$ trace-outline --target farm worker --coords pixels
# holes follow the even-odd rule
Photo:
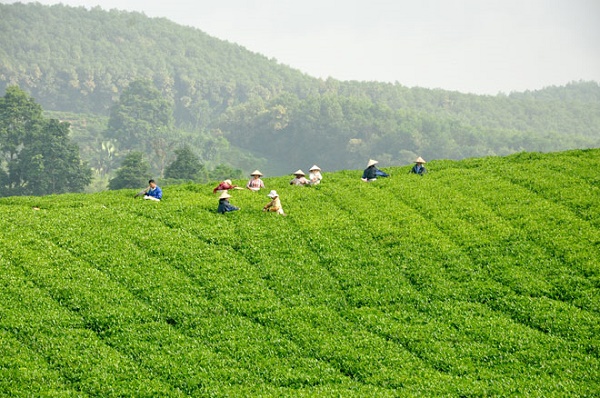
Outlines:
[[[231,204],[230,204],[228,199],[231,198],[231,194],[230,196],[226,191],[220,195],[219,199],[219,203],[217,211],[218,213],[223,214],[227,212],[236,211],[241,209],[237,207]]]
[[[290,185],[297,185],[301,186],[309,184],[309,179],[308,181],[305,177],[305,173],[301,170],[300,169],[293,173],[295,177],[294,179],[290,181]]]
[[[235,189],[239,188],[235,185],[232,185],[232,181],[229,179],[225,179],[227,180],[222,181],[218,186],[213,189],[213,193],[221,193],[231,189]]]
[[[419,156],[416,160],[414,165],[410,171],[410,173],[412,173],[423,176],[427,171],[425,167],[422,165],[427,162],[421,157]]]
[[[251,190],[254,191],[258,191],[262,188],[265,188],[263,181],[259,178],[263,175],[259,170],[255,170],[255,171],[251,173],[252,179],[249,180],[246,187]]]
[[[150,180],[149,181],[149,187],[145,190],[145,194],[143,198],[147,200],[160,201],[162,198],[162,191],[160,187],[156,185],[155,181],[152,179]]]
[[[310,172],[309,176],[310,184],[312,185],[316,185],[320,183],[322,179],[321,170],[317,165],[313,165],[310,169],[309,172]]]
[[[263,211],[275,212],[282,215],[286,215],[285,214],[281,205],[280,199],[279,196],[275,190],[272,190],[267,196],[272,199],[268,204],[263,207]]]
[[[387,177],[390,176],[386,173],[378,169],[376,166],[379,162],[375,160],[371,159],[368,161],[367,168],[363,171],[362,181],[367,182],[375,181],[378,177]]]

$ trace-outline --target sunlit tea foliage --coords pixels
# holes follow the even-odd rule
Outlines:
[[[192,184],[166,187],[160,204],[131,198],[136,190],[41,197],[4,198],[0,200],[0,391],[9,396],[336,396],[591,396],[600,392],[600,149],[547,154],[523,153],[507,157],[428,162],[429,173],[423,177],[407,174],[408,167],[384,168],[392,177],[362,184],[359,171],[325,172],[323,183],[315,187],[289,186],[290,177],[265,178],[266,192],[232,191],[232,202],[242,210],[219,216],[213,186]],[[261,212],[271,188],[279,191],[287,217]]]

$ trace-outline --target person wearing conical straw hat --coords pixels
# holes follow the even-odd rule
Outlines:
[[[272,199],[271,200],[270,202],[263,207],[263,211],[274,212],[285,216],[286,215],[281,205],[281,202],[279,196],[275,190],[271,190],[269,194],[267,196]]]
[[[219,203],[218,207],[217,212],[221,214],[225,214],[227,212],[236,211],[241,209],[229,203],[229,198],[231,198],[231,195],[226,192],[228,191],[224,191],[219,197]]]
[[[375,181],[379,177],[388,177],[388,174],[378,169],[376,166],[379,162],[376,160],[371,159],[368,161],[367,168],[363,171],[362,181],[366,182],[370,182]]]
[[[262,188],[265,188],[264,182],[259,178],[263,175],[259,170],[255,170],[255,171],[251,173],[252,179],[249,180],[246,187],[251,190],[254,191],[258,191]]]
[[[294,179],[290,181],[290,185],[296,185],[303,186],[309,184],[309,180],[306,179],[305,174],[301,169],[300,169],[293,173],[295,177]]]
[[[415,164],[410,171],[410,173],[413,173],[422,176],[427,172],[426,168],[422,165],[427,162],[420,156],[415,160]]]
[[[229,179],[225,179],[227,180],[222,181],[218,186],[213,189],[213,193],[222,193],[232,189],[244,189],[232,184],[232,181]]]
[[[317,165],[313,165],[309,170],[309,180],[311,185],[316,185],[320,183],[322,179],[321,170]]]

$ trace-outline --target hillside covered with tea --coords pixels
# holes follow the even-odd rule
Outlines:
[[[592,396],[600,390],[600,149],[544,154],[535,153],[426,163],[429,173],[422,177],[408,174],[408,167],[383,167],[392,177],[371,183],[360,182],[360,171],[325,172],[320,186],[307,188],[288,185],[290,177],[265,178],[266,191],[232,191],[232,202],[242,210],[219,216],[212,185],[188,184],[164,187],[164,201],[157,203],[133,199],[134,190],[38,197],[0,198],[0,392],[19,396],[319,396]],[[271,188],[279,192],[287,217],[261,212]]]

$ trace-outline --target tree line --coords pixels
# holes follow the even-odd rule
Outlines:
[[[181,26],[165,19],[149,18],[140,13],[119,11],[19,3],[0,6],[0,31],[7,32],[0,54],[0,91],[16,84],[36,99],[50,115],[71,121],[71,137],[80,146],[81,155],[93,169],[96,182],[113,177],[116,169],[129,151],[141,151],[147,156],[152,172],[162,175],[183,143],[187,144],[205,166],[211,170],[226,165],[235,170],[249,171],[259,167],[270,174],[284,174],[301,165],[317,162],[329,170],[361,167],[365,158],[376,157],[390,164],[404,164],[418,154],[426,158],[453,158],[507,154],[520,151],[547,151],[600,146],[600,88],[597,82],[574,82],[562,87],[549,87],[542,90],[485,96],[404,86],[398,83],[359,82],[316,79],[237,45],[213,38],[198,29]],[[137,90],[150,94],[148,106],[163,114],[151,128],[142,118],[131,115],[128,120],[118,115]]]
[[[42,107],[31,97],[17,86],[7,87],[5,95],[0,98],[0,196],[31,195],[44,195],[83,191],[92,181],[92,170],[87,162],[81,159],[78,146],[69,138],[70,124],[56,119],[44,117]],[[123,101],[118,103],[110,120],[114,128],[107,131],[120,133],[123,138],[122,149],[126,154],[114,177],[108,181],[108,189],[136,188],[145,185],[148,178],[156,174],[156,167],[162,167],[164,163],[160,148],[152,148],[157,155],[154,162],[149,161],[146,154],[138,149],[148,151],[146,140],[127,140],[134,130],[151,136],[162,129],[169,130],[169,110],[162,108],[158,100],[158,108],[141,108],[129,109],[126,105],[134,105],[136,101],[130,101],[126,95]],[[184,145],[174,151],[175,159],[165,166],[164,177],[172,182],[194,181],[205,182],[210,178],[216,179],[241,176],[241,171],[222,165],[209,172],[189,145]],[[144,104],[149,107],[155,104],[151,99],[144,99]],[[163,142],[159,138],[155,142]],[[143,87],[144,82],[138,84]]]

